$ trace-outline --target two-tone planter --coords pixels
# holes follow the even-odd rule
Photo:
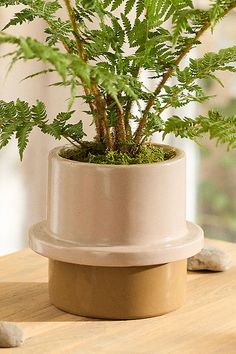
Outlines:
[[[141,165],[104,165],[85,163],[68,160],[59,156],[60,148],[55,148],[49,155],[48,207],[47,220],[33,226],[30,231],[30,246],[36,252],[49,258],[49,291],[51,303],[63,310],[82,316],[115,319],[128,319],[149,317],[163,314],[176,309],[182,305],[185,297],[186,279],[186,259],[200,251],[203,246],[203,232],[199,226],[186,221],[185,190],[185,154],[178,149],[175,157],[165,162]]]

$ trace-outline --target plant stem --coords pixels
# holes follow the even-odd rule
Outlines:
[[[80,146],[76,144],[75,144],[72,139],[68,138],[67,136],[63,135],[63,139],[64,138],[71,144],[75,147],[77,148]]]
[[[148,117],[148,114],[153,105],[155,101],[155,97],[159,94],[161,90],[167,81],[172,75],[175,67],[179,65],[179,64],[182,60],[190,51],[193,48],[194,44],[188,44],[184,49],[177,58],[173,66],[166,72],[162,78],[161,82],[160,82],[155,90],[148,100],[147,104],[143,112],[143,116],[140,121],[138,127],[135,132],[133,137],[135,144],[139,145],[142,138],[142,136],[143,130],[147,121]],[[195,41],[199,39],[200,37],[211,25],[210,21],[208,20],[196,34],[195,38]],[[227,9],[222,17],[223,17],[234,8],[236,7],[236,2],[234,2]]]
[[[67,10],[72,26],[74,33],[74,38],[75,36],[77,50],[82,60],[84,60],[86,63],[87,61],[87,57],[84,51],[83,45],[79,31],[76,21],[73,11],[73,8],[70,0],[64,0],[65,4],[66,4]]]
[[[96,104],[97,111],[101,119],[102,126],[101,127],[102,129],[102,133],[105,139],[108,149],[112,150],[113,146],[113,143],[108,121],[106,109],[106,105],[105,100],[101,97],[98,89],[96,85],[93,85],[91,90],[94,95]]]
[[[94,107],[92,103],[89,104],[92,113],[94,118],[95,122],[97,137],[97,141],[104,140],[104,138],[107,142],[108,148],[111,149],[112,147],[112,141],[106,114],[106,110],[105,106],[102,102],[102,99],[97,85],[93,84],[91,88],[91,91],[94,96],[96,109]],[[84,50],[83,44],[73,11],[73,6],[72,8],[71,0],[64,0],[66,5],[69,17],[74,31],[74,35],[76,42],[77,51],[80,57],[83,61],[87,62],[87,56]],[[84,91],[86,95],[89,95],[90,93],[89,89],[83,85]],[[100,122],[99,117],[101,117],[102,122]]]
[[[132,105],[132,101],[129,101],[126,107],[126,112],[124,118],[126,132],[127,138],[128,139],[130,140],[132,137],[132,131],[130,123],[129,123],[132,117],[131,111]]]
[[[116,135],[117,145],[118,149],[119,149],[124,152],[127,150],[127,147],[123,145],[126,143],[127,139],[127,135],[125,123],[125,116],[123,110],[121,110],[117,105],[117,118],[116,131]]]
[[[130,138],[132,138],[132,130],[130,125],[129,122],[131,115],[132,104],[133,102],[131,99],[127,104],[125,110],[125,116],[124,118],[127,135]],[[149,10],[148,5],[147,8],[145,10],[146,26],[145,31],[146,37],[146,41],[148,41],[149,31],[148,22],[149,14]],[[135,78],[138,78],[140,70],[140,65],[136,65],[138,66],[135,68],[135,70],[133,77]]]
[[[131,127],[129,122],[132,115],[131,116],[131,112],[133,101],[130,99],[127,103],[125,109],[124,108],[125,113],[124,118],[126,132],[127,138],[131,138],[132,136],[132,132]],[[133,77],[136,78],[138,78],[140,69],[140,66],[137,66],[134,73]]]

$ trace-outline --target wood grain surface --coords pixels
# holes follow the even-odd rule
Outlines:
[[[28,249],[23,251],[0,258],[0,321],[12,321],[19,325],[25,332],[26,341],[22,347],[13,349],[0,349],[2,353],[11,354],[112,354],[236,354],[236,265],[224,273],[214,273],[204,272],[188,274],[188,299],[186,303],[181,309],[163,316],[149,319],[126,321],[112,321],[96,320],[74,316],[63,312],[50,305],[47,290],[47,260]],[[206,242],[230,252],[236,262],[236,244],[210,240]]]

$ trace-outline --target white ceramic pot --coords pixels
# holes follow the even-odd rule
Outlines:
[[[55,148],[49,156],[48,206],[47,220],[33,226],[30,231],[30,244],[33,250],[51,259],[50,266],[50,281],[55,291],[51,291],[51,299],[59,307],[71,312],[94,317],[125,318],[136,318],[154,315],[164,312],[154,306],[153,312],[140,310],[140,317],[136,307],[134,316],[126,314],[123,308],[121,317],[116,310],[116,315],[112,316],[112,305],[109,311],[97,314],[89,310],[89,306],[83,311],[78,303],[77,310],[69,308],[68,304],[73,301],[68,300],[66,306],[58,305],[55,296],[60,286],[54,277],[63,283],[68,276],[67,267],[74,275],[73,282],[81,277],[85,294],[95,289],[88,271],[97,268],[96,276],[104,290],[102,282],[113,279],[119,268],[124,277],[125,268],[127,279],[131,278],[129,267],[135,267],[137,271],[149,266],[156,267],[151,277],[154,282],[161,265],[166,264],[178,264],[182,261],[184,268],[183,282],[185,282],[186,268],[186,259],[200,251],[203,246],[203,233],[200,227],[192,223],[186,221],[185,190],[185,154],[177,148],[175,157],[169,160],[157,163],[140,165],[105,165],[77,162],[60,157],[60,148]],[[87,274],[89,281],[82,281],[83,274]],[[75,297],[80,298],[80,294],[74,288]],[[167,312],[179,306],[175,305],[164,311]],[[86,283],[90,283],[90,288],[85,289]],[[142,274],[142,289],[145,282]],[[78,267],[72,269],[68,263]],[[101,300],[102,296],[96,294],[97,298]],[[117,282],[114,278],[113,289]],[[151,272],[149,271],[149,287]],[[165,149],[172,148],[165,145]],[[110,289],[106,289],[108,296]],[[98,302],[94,308],[99,307]],[[110,269],[114,269],[114,275]],[[136,272],[137,288],[138,280]]]

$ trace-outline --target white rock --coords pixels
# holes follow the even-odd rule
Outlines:
[[[231,264],[232,264],[232,260],[231,256],[227,253],[217,248],[211,247],[204,247],[201,252],[192,257],[188,259],[188,265],[187,263],[188,270],[195,271],[200,270],[221,271],[225,271],[230,268]]]
[[[24,341],[23,336],[23,330],[14,324],[9,322],[0,322],[0,348],[4,348],[19,347]]]

